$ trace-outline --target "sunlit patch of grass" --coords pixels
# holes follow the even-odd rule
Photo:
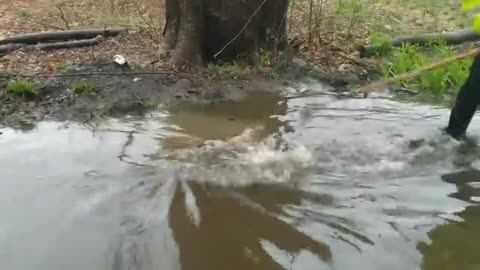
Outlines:
[[[412,71],[419,68],[455,55],[456,53],[453,47],[447,45],[441,41],[434,41],[424,48],[416,45],[405,45],[399,48],[394,48],[388,53],[386,57],[389,62],[381,67],[382,74],[385,79],[390,78],[394,78],[403,73]],[[466,80],[469,74],[469,70],[472,59],[465,59],[452,62],[436,69],[432,71],[428,71],[421,73],[419,77],[411,80],[397,80],[397,84],[407,88],[430,92],[435,94],[442,95],[448,93],[456,93]]]
[[[385,55],[389,53],[394,49],[390,42],[390,37],[386,34],[379,32],[373,32],[370,37],[369,40],[369,44],[376,47],[375,56],[380,56]]]
[[[86,94],[91,92],[95,89],[95,85],[93,82],[85,81],[76,81],[72,83],[71,88],[72,92],[77,95],[79,95]]]
[[[19,97],[32,97],[36,95],[37,93],[32,82],[28,80],[19,78],[19,79],[12,80],[8,85],[6,90],[7,94]]]

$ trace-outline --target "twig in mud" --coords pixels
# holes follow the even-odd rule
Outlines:
[[[461,60],[472,56],[480,54],[480,48],[476,48],[464,53],[458,54],[447,58],[437,62],[433,63],[432,64],[413,71],[401,74],[400,75],[386,80],[382,82],[372,83],[362,87],[354,92],[361,93],[366,98],[370,92],[375,91],[380,91],[386,88],[390,84],[394,83],[398,80],[412,79],[420,76],[423,72],[430,71],[434,70],[454,61]]]
[[[53,29],[58,30],[65,30],[64,28],[53,25],[40,22],[32,18],[30,18],[30,22],[31,22],[37,25]],[[16,11],[16,12],[20,13],[21,11],[10,1],[9,1],[8,5]],[[6,13],[8,10],[8,9],[4,12]]]
[[[138,104],[144,106],[144,103],[141,98],[139,98],[132,90],[132,94],[133,96],[136,100]]]
[[[116,157],[118,157],[120,161],[124,161],[124,158],[129,156],[126,154],[126,150],[128,146],[130,146],[133,142],[135,130],[132,130],[128,132],[127,139],[125,143],[122,146],[120,154]]]
[[[286,255],[291,255],[291,258],[289,264],[290,262],[289,270],[294,270],[293,267],[293,265],[295,261],[297,254],[298,253],[294,253],[292,254],[288,254]]]
[[[60,18],[64,23],[68,30],[70,30],[71,29],[69,24],[65,16],[65,14],[59,4],[55,4],[55,8],[57,8],[59,10],[60,14]]]
[[[89,123],[95,118],[95,116],[93,112],[90,112],[88,116],[85,120],[81,122],[83,126],[84,126],[88,129],[92,131],[92,133],[95,133],[96,130],[94,129],[96,128],[93,124]]]
[[[94,117],[94,115],[95,114],[91,113],[87,116],[89,117],[81,123],[84,124],[86,124],[91,121]]]

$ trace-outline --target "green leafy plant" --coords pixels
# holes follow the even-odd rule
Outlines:
[[[34,88],[34,87],[33,83],[28,80],[19,78],[12,81],[8,84],[7,89],[7,94],[13,95],[19,97],[32,97],[36,95],[37,93]]]
[[[30,11],[26,10],[21,10],[19,13],[19,17],[21,21],[22,22],[26,22],[32,19],[33,18],[33,14]]]
[[[72,92],[77,95],[80,95],[92,92],[95,88],[95,86],[92,82],[84,81],[76,81],[72,83],[71,88]]]
[[[385,34],[377,32],[373,32],[369,39],[369,43],[377,48],[376,52],[375,52],[377,56],[387,55],[389,53],[393,50],[393,47],[389,41],[389,36]]]
[[[220,64],[209,63],[207,66],[207,70],[209,74],[216,76],[225,76],[225,75],[229,76],[234,79],[237,79],[242,78],[250,73],[250,68],[246,65],[241,64],[240,62],[234,61],[230,63]]]
[[[67,70],[69,66],[66,62],[61,62],[56,64],[56,69],[61,72],[63,72]]]
[[[381,67],[381,72],[384,78],[391,78],[403,73],[412,71],[416,69],[448,57],[454,56],[456,52],[453,47],[449,46],[443,41],[438,40],[429,42],[424,48],[414,45],[405,45],[400,48],[393,48],[387,57],[390,63]],[[417,88],[421,91],[425,91],[440,95],[442,95],[450,91],[454,93],[458,91],[468,77],[471,60],[461,60],[450,63],[443,67],[430,71],[423,72],[418,78],[410,80],[397,80],[398,84],[408,88]]]
[[[271,51],[266,50],[262,48],[261,50],[260,48],[260,64],[265,67],[271,66],[272,64],[273,56]]]
[[[279,79],[279,75],[278,73],[274,71],[271,71],[266,74],[268,75],[266,75],[269,80],[277,80]]]

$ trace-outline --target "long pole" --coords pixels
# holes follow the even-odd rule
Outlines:
[[[360,93],[364,95],[364,97],[368,97],[368,93],[375,91],[380,91],[386,88],[390,84],[394,83],[398,80],[407,79],[412,79],[420,76],[423,72],[430,71],[434,70],[443,66],[449,63],[467,58],[476,55],[480,54],[480,48],[474,48],[467,52],[458,54],[441,60],[433,63],[427,66],[425,66],[413,71],[401,74],[392,78],[390,78],[381,82],[371,83],[361,87],[354,92]]]

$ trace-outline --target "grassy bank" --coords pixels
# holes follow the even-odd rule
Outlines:
[[[346,54],[353,54],[359,45],[372,44],[378,45],[385,43],[386,39],[401,35],[410,34],[449,31],[454,31],[468,26],[467,15],[462,9],[459,0],[333,0],[293,0],[291,8],[291,36],[301,36],[305,40],[304,53],[323,60],[321,53],[331,55],[327,47],[332,46],[339,48]],[[420,47],[409,45],[399,48],[385,48],[385,54],[372,60],[384,78],[392,78],[402,73],[411,71],[455,54],[457,48],[445,45],[442,41],[435,41],[427,46]],[[412,90],[438,94],[454,94],[466,79],[471,59],[454,62],[432,72],[426,72],[416,79],[397,81],[398,85]]]
[[[456,0],[291,0],[287,15],[289,23],[289,37],[297,42],[297,49],[313,62],[334,72],[353,66],[354,73],[366,67],[355,70],[359,62],[355,54],[358,45],[381,42],[384,38],[407,34],[456,30],[466,26],[466,15],[460,7],[460,1]],[[161,41],[164,22],[164,0],[8,0],[5,5],[0,5],[0,23],[7,26],[0,30],[0,36],[6,36],[14,32],[29,32],[50,29],[67,29],[93,27],[120,26],[127,27],[131,33],[141,35],[117,44],[111,44],[108,48],[114,53],[127,54],[132,61],[155,62],[161,67],[161,62],[155,54]],[[384,77],[391,77],[454,54],[456,49],[446,46],[440,42],[435,42],[425,48],[410,46],[391,50],[386,56],[372,60],[373,64],[380,64],[379,69]],[[24,66],[43,67],[48,70],[61,71],[69,63],[85,58],[92,62],[110,59],[104,48],[71,55],[65,52],[61,56],[39,54],[35,57],[18,54],[8,56],[0,62],[0,69],[17,71]],[[442,94],[456,91],[467,76],[469,60],[450,64],[442,69],[426,73],[415,80],[397,82],[402,86]],[[216,75],[226,73],[232,77],[240,79],[247,69],[235,63],[225,67],[209,66],[209,73]],[[266,75],[275,79],[276,74],[271,72]]]
[[[421,46],[407,44],[398,48],[392,48],[384,47],[385,51],[384,55],[377,58],[380,71],[384,79],[395,78],[400,74],[416,70],[420,68],[457,54],[457,49],[453,46],[446,45],[444,41],[433,41],[425,46]],[[406,80],[396,80],[396,84],[401,87],[407,88],[419,92],[426,92],[438,95],[452,94],[456,94],[469,75],[469,68],[473,59],[467,58],[468,59],[455,61],[431,71],[421,73],[417,78]]]

